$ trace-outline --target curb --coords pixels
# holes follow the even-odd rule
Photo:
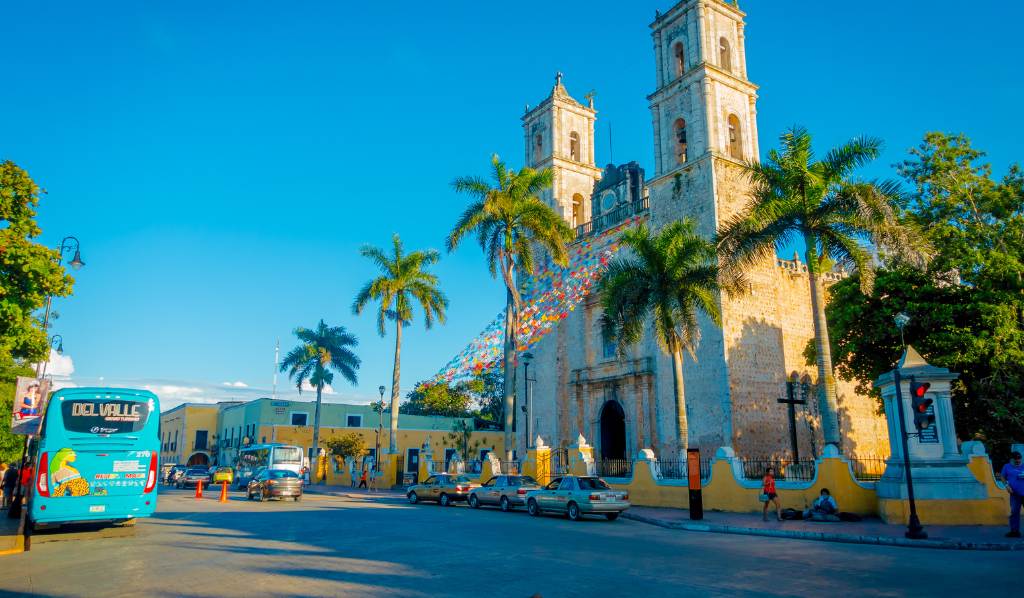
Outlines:
[[[23,553],[24,551],[24,536],[21,534],[17,534],[15,540],[14,547],[9,549],[0,550],[0,556],[4,556],[9,555]]]
[[[701,523],[674,522],[630,513],[626,510],[621,517],[665,528],[698,532],[758,536],[840,543],[955,550],[1008,551],[1024,551],[1024,543],[975,542],[931,539],[921,540],[912,540],[898,537],[809,532],[790,530],[779,530]]]

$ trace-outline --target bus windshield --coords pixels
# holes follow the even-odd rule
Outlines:
[[[284,446],[280,447],[275,447],[274,452],[273,461],[276,463],[301,463],[301,459],[302,457],[300,448],[291,446]]]

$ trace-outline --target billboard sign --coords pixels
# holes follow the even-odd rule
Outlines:
[[[38,433],[42,414],[44,413],[50,389],[50,384],[49,380],[40,381],[33,377],[18,377],[16,381],[15,393],[11,419],[12,433],[19,435],[33,435]]]

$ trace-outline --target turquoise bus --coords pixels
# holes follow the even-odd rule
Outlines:
[[[131,525],[139,518],[151,516],[156,509],[159,443],[159,402],[157,396],[149,391],[117,388],[66,388],[52,393],[45,410],[40,435],[32,448],[33,486],[28,504],[29,523],[31,527],[90,521],[108,521]]]

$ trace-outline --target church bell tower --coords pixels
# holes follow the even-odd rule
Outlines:
[[[550,95],[537,106],[526,111],[522,118],[525,147],[525,165],[537,169],[552,168],[554,175],[553,186],[542,194],[542,198],[573,227],[580,226],[590,219],[592,191],[602,172],[594,163],[594,125],[596,117],[592,96],[588,97],[588,104],[584,105],[572,98],[562,83],[563,74],[557,73]]]

